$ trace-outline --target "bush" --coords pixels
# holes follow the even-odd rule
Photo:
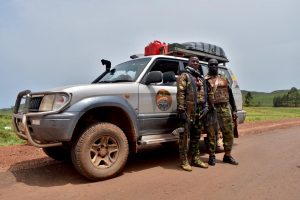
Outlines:
[[[288,93],[281,96],[275,96],[273,99],[273,107],[300,107],[300,95],[297,89],[298,88],[292,87],[291,90],[288,91]]]
[[[0,115],[0,146],[5,146],[19,144],[24,144],[25,142],[17,137],[15,133],[13,132],[12,127],[11,118],[12,120],[11,115],[1,114]]]

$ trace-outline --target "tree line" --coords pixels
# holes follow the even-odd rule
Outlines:
[[[273,107],[300,107],[300,94],[297,88],[293,87],[285,94],[276,96],[273,97]],[[253,102],[255,102],[251,92],[247,92],[244,98],[244,106],[261,106],[261,104],[260,102],[256,103]]]
[[[281,96],[275,96],[273,99],[273,107],[300,107],[300,94],[297,88],[293,87],[288,91],[288,93]]]

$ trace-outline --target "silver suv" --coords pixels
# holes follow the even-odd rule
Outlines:
[[[27,141],[34,146],[42,148],[47,155],[57,160],[64,160],[71,159],[76,169],[84,176],[92,180],[101,180],[113,177],[120,173],[124,167],[129,153],[136,153],[139,145],[175,141],[179,138],[171,132],[177,129],[176,114],[176,78],[184,68],[187,63],[187,58],[163,55],[155,55],[133,59],[117,65],[110,70],[110,61],[102,60],[106,67],[106,71],[90,84],[58,88],[41,92],[32,92],[28,90],[20,92],[17,98],[14,110],[13,121],[15,131],[19,137]],[[239,115],[239,121],[243,122],[245,118],[245,113],[242,109],[242,102],[241,93],[234,77],[229,69],[220,66],[220,72],[228,77],[232,85]],[[205,74],[207,70],[206,62],[202,62],[201,73]]]

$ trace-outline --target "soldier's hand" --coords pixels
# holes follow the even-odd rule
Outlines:
[[[233,111],[232,114],[234,120],[238,119],[237,118],[237,111]]]
[[[206,115],[209,111],[209,110],[208,106],[205,106],[202,111],[203,115]]]
[[[186,122],[188,117],[187,118],[187,113],[183,110],[179,110],[177,115],[179,122],[185,123]]]

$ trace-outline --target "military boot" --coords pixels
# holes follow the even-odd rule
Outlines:
[[[208,164],[212,166],[214,166],[216,163],[216,159],[215,155],[209,155],[209,159]]]
[[[238,165],[239,164],[232,156],[228,155],[224,155],[223,160],[223,162],[228,163],[234,165]]]
[[[191,165],[190,165],[188,160],[187,155],[180,155],[180,161],[181,165],[180,163],[182,169],[186,171],[192,171],[192,169]]]
[[[198,155],[196,155],[192,157],[192,165],[197,167],[204,168],[208,168],[208,164],[203,162],[200,158],[200,156]]]

